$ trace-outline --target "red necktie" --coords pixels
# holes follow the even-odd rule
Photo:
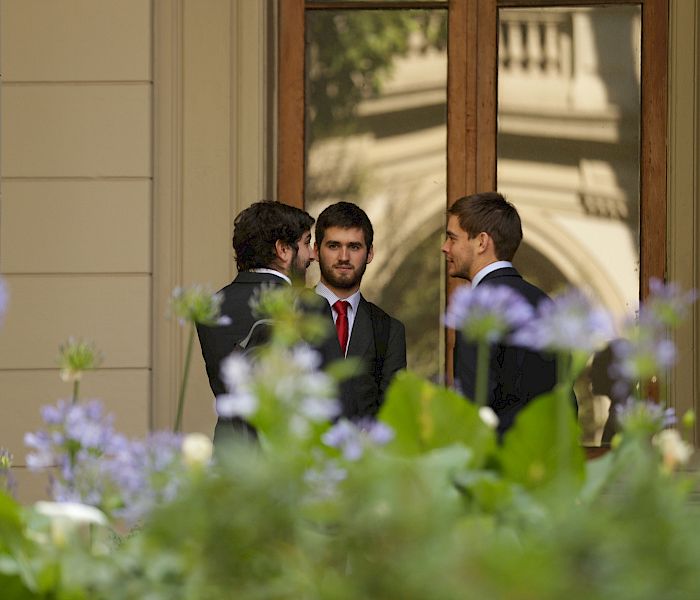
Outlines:
[[[333,304],[333,309],[337,312],[336,327],[339,344],[344,354],[346,351],[349,331],[347,313],[348,301],[339,300]]]

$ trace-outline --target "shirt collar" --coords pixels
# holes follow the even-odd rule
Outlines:
[[[251,272],[272,274],[281,278],[291,285],[292,283],[290,278],[286,275],[276,270],[268,268],[255,268],[250,270]]]
[[[484,267],[476,274],[472,280],[472,288],[476,287],[483,279],[487,275],[492,272],[499,269],[506,268],[512,268],[512,263],[508,261],[496,261]]]
[[[332,307],[337,300],[343,300],[348,302],[353,312],[356,313],[360,301],[361,295],[359,289],[349,297],[345,298],[340,298],[320,281],[315,288],[317,294],[325,298]]]

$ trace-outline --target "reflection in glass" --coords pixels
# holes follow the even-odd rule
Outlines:
[[[503,9],[499,10],[497,176],[499,189],[517,206],[523,220],[524,245],[514,261],[524,276],[551,293],[568,284],[585,288],[615,315],[629,314],[637,309],[639,294],[640,55],[641,39],[641,15],[639,6],[604,6],[593,8]],[[576,391],[586,444],[599,444],[608,415],[609,398],[589,381],[606,372],[604,361],[595,361],[595,373],[578,382]]]
[[[431,378],[443,372],[440,316],[444,283],[440,250],[446,202],[446,57],[447,25],[446,10],[372,10],[330,11],[307,11],[306,114],[306,209],[315,217],[329,204],[341,200],[355,202],[367,212],[375,227],[374,260],[368,267],[362,283],[363,295],[406,324],[409,367]],[[316,284],[318,271],[309,275],[309,283]]]

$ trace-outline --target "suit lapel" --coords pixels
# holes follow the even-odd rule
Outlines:
[[[363,356],[369,352],[370,346],[373,336],[371,319],[367,303],[362,296],[361,297],[351,334],[347,354],[349,356]]]

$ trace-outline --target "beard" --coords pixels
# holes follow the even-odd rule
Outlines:
[[[319,260],[319,266],[323,280],[330,284],[330,285],[339,289],[351,289],[360,283],[368,264],[363,263],[358,269],[338,274],[329,266]]]
[[[311,259],[304,261],[300,258],[297,250],[294,254],[292,262],[290,266],[290,278],[294,280],[302,280],[305,278],[307,269],[312,261]]]

